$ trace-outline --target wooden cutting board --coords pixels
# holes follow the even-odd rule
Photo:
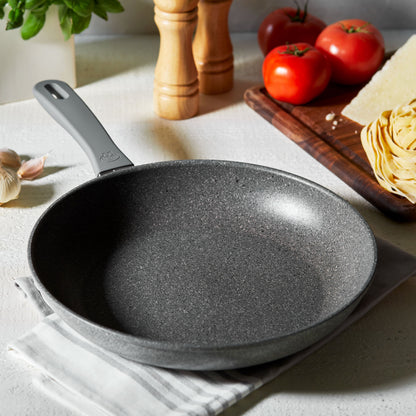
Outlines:
[[[296,106],[278,101],[269,96],[264,87],[254,87],[245,91],[244,98],[247,104],[269,122],[360,194],[381,211],[395,220],[404,221],[416,220],[416,205],[410,203],[407,199],[393,194],[383,189],[377,182],[360,141],[360,133],[362,126],[341,115],[342,110],[358,92],[358,88],[331,85],[319,98],[306,105]],[[326,116],[331,112],[335,113],[335,119],[339,123],[333,128],[332,121],[326,120]]]

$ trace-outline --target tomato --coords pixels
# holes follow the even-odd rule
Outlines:
[[[278,9],[270,13],[262,22],[258,30],[258,41],[260,48],[265,55],[275,47],[289,43],[305,42],[314,45],[318,35],[327,26],[324,22],[316,17],[307,13],[307,4],[302,12],[299,7],[297,9],[290,7]]]
[[[379,68],[383,61],[385,52],[383,36],[374,26],[363,20],[357,19],[350,19],[337,22],[328,26],[321,32],[316,41],[315,46],[317,49],[326,54],[331,63],[332,69],[332,78],[335,82],[348,85],[363,83],[369,80],[372,76]]]
[[[324,91],[329,82],[331,75],[331,67],[327,58],[319,51],[309,44],[303,42],[289,45],[284,45],[274,48],[265,58],[263,64],[263,78],[266,89],[271,96],[276,99],[298,105],[307,103]]]

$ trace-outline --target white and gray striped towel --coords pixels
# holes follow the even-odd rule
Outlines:
[[[189,415],[197,416],[218,414],[237,401],[274,378],[319,348],[365,314],[370,309],[396,287],[410,277],[416,275],[416,258],[411,256],[383,241],[378,240],[379,259],[373,284],[358,307],[351,315],[333,334],[307,349],[287,358],[271,363],[242,370],[211,372],[196,372],[167,370],[139,364],[126,360],[100,348],[81,337],[49,309],[34,286],[31,278],[16,279],[16,283],[41,311],[45,318],[28,333],[9,345],[9,350],[38,368],[40,385],[44,391],[65,405],[89,416],[102,415],[144,415],[153,416],[166,415],[170,416]]]

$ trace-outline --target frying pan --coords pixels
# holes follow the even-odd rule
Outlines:
[[[51,308],[70,326],[90,341],[131,360],[163,367],[194,370],[217,370],[250,366],[278,359],[305,348],[328,334],[344,320],[357,304],[370,284],[376,262],[375,239],[367,223],[351,205],[325,188],[294,175],[266,167],[229,161],[199,160],[168,161],[134,167],[115,145],[102,126],[76,93],[65,83],[49,79],[34,86],[34,94],[43,107],[76,139],[86,152],[98,177],[79,186],[53,203],[40,218],[33,229],[28,246],[29,261],[36,285]]]

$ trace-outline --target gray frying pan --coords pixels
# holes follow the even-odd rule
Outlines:
[[[227,161],[199,160],[172,161],[133,167],[111,140],[104,129],[88,108],[69,86],[59,81],[45,81],[35,85],[34,94],[47,111],[74,137],[87,153],[98,177],[78,187],[56,201],[41,217],[33,229],[29,244],[29,261],[36,285],[53,310],[73,328],[88,339],[129,359],[148,364],[179,369],[210,370],[237,368],[268,362],[298,351],[321,339],[341,323],[355,307],[370,284],[376,262],[375,239],[368,225],[351,205],[323,187],[296,176],[266,167]]]

